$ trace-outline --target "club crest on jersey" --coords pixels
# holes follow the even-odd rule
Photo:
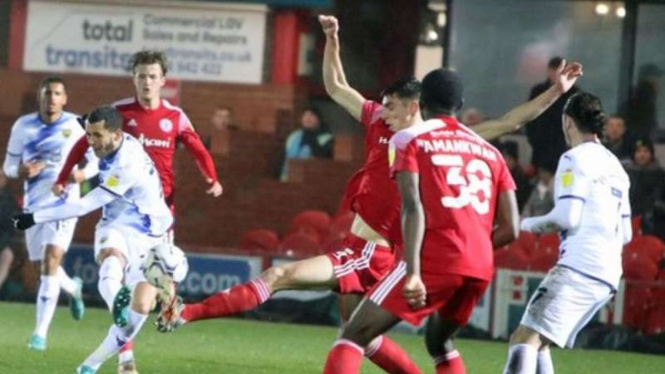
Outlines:
[[[65,138],[69,138],[72,132],[71,129],[63,129],[61,132],[61,133]]]
[[[133,119],[131,119],[127,124],[127,126],[131,127],[135,127],[137,126],[137,122]]]
[[[166,119],[161,119],[159,125],[162,131],[167,132],[168,132],[172,131],[173,127],[173,123],[170,120]]]
[[[107,177],[106,183],[105,181],[106,186],[113,188],[118,186],[119,184],[119,176],[117,175],[113,175],[108,178]]]
[[[573,173],[571,169],[567,169],[567,170],[563,172],[561,178],[561,182],[563,187],[568,187],[572,186],[574,178]]]

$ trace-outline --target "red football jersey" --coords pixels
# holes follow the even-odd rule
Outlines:
[[[407,171],[419,174],[421,200],[424,207],[426,227],[421,256],[421,271],[424,277],[440,274],[456,274],[490,280],[493,274],[493,249],[491,237],[498,197],[502,192],[516,189],[515,184],[503,159],[500,152],[479,136],[461,124],[453,117],[441,117],[399,132],[391,139],[391,173]]]
[[[166,201],[169,206],[173,206],[174,179],[173,166],[173,160],[177,141],[181,141],[194,156],[206,179],[216,181],[217,177],[213,161],[198,135],[194,130],[188,117],[180,108],[172,105],[167,100],[161,100],[159,108],[151,109],[144,109],[134,97],[118,101],[113,104],[123,117],[123,131],[132,135],[138,139],[154,163],[159,173]],[[64,166],[58,178],[58,183],[65,183],[74,166],[81,160],[89,146],[85,136],[79,140],[70,153]]]
[[[392,243],[398,245],[401,241],[400,214],[400,199],[396,184],[390,178],[388,159],[388,147],[390,138],[395,134],[380,117],[383,108],[379,103],[367,100],[363,105],[361,117],[361,122],[365,127],[366,131],[365,140],[365,147],[366,155],[364,164],[349,180],[345,193],[345,205],[360,216],[374,230]]]

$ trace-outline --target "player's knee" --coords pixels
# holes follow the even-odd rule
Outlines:
[[[540,337],[538,333],[522,325],[520,325],[510,337],[510,344],[512,345],[521,344],[525,344],[540,343]]]
[[[112,257],[117,257],[121,262],[121,264],[124,260],[124,256],[123,258],[122,252],[114,248],[103,248],[98,254],[96,260],[98,264],[102,264],[107,258]]]
[[[3,264],[7,264],[8,267],[12,262],[13,262],[14,258],[13,252],[8,248],[3,248],[5,249],[0,250],[0,263]]]
[[[99,280],[100,282],[107,278],[110,278],[116,280],[121,281],[124,275],[122,263],[121,263],[120,259],[115,256],[106,256],[101,262],[99,269]]]
[[[280,284],[285,284],[288,280],[289,272],[286,266],[273,266],[265,271],[261,276],[264,281],[271,289],[275,290]]]
[[[377,336],[373,332],[372,323],[369,321],[363,321],[358,319],[350,322],[343,330],[341,334],[341,338],[352,341],[362,347],[366,347]]]
[[[46,247],[44,255],[43,265],[43,269],[45,273],[50,275],[55,274],[62,260],[63,254],[63,250],[59,247],[50,245]]]

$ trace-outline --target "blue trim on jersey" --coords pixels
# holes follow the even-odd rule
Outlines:
[[[606,285],[611,289],[612,293],[616,293],[617,289],[607,281],[601,279],[578,270],[567,265],[558,264],[555,266],[566,268],[579,274],[590,279],[597,281]]]
[[[586,201],[583,197],[572,195],[563,195],[559,197],[558,200],[567,199],[576,199],[582,201],[584,204]]]
[[[633,217],[629,214],[624,214],[620,217],[624,218],[628,218]]]
[[[103,190],[110,193],[115,196],[117,197],[121,197],[123,196],[114,191],[108,188],[103,185],[100,184],[99,187]]]

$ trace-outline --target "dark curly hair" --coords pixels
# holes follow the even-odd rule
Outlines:
[[[584,92],[580,92],[571,96],[565,104],[563,112],[572,118],[580,132],[585,133],[592,133],[601,136],[606,117],[599,98],[589,93]]]

